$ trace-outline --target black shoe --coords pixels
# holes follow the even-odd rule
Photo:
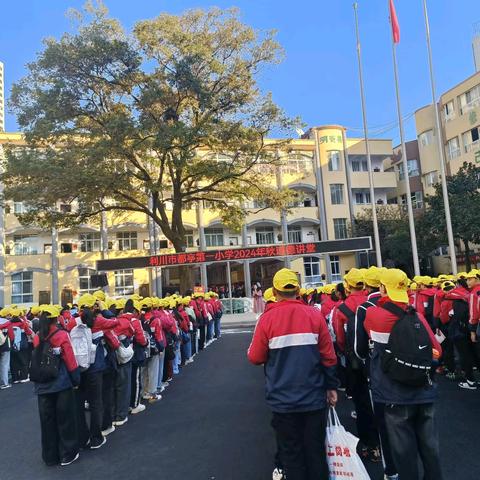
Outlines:
[[[105,444],[107,440],[105,436],[102,436],[102,438],[98,440],[92,441],[90,449],[96,449],[100,448]]]
[[[64,458],[61,462],[61,466],[67,466],[71,464],[76,461],[79,457],[79,453],[77,453],[69,457]]]

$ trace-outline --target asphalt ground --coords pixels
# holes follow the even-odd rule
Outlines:
[[[31,384],[20,384],[0,392],[0,419],[2,444],[0,448],[0,480],[114,479],[123,480],[163,478],[171,480],[270,480],[275,446],[270,423],[270,413],[264,402],[263,369],[249,364],[246,358],[246,351],[252,334],[250,329],[232,329],[196,357],[194,363],[184,368],[164,393],[162,401],[147,406],[146,411],[130,417],[128,423],[109,436],[106,445],[99,450],[82,452],[79,460],[68,467],[46,467],[41,460],[40,447],[40,433],[36,399]],[[478,451],[478,433],[480,429],[480,391],[462,391],[453,383],[441,379],[437,418],[439,426],[444,479],[477,480],[480,476],[480,461]],[[355,433],[354,421],[350,416],[352,404],[342,396],[338,409],[341,420],[348,429]],[[372,480],[383,478],[380,466],[371,464],[368,467]]]

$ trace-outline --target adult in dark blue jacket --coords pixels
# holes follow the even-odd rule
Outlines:
[[[276,273],[273,280],[274,292],[277,302],[261,315],[256,327],[252,342],[248,351],[248,358],[253,364],[265,364],[266,386],[266,399],[273,412],[272,426],[275,430],[281,459],[288,480],[328,479],[329,475],[326,461],[325,438],[327,415],[327,404],[335,405],[337,400],[336,356],[325,319],[319,310],[311,307],[296,299],[299,292],[299,285],[296,273],[288,269],[283,269]]]
[[[60,464],[65,467],[77,459],[79,455],[74,388],[80,383],[80,374],[68,333],[56,326],[58,314],[51,309],[51,311],[44,311],[40,318],[38,335],[34,337],[34,347],[37,348],[41,342],[48,340],[55,354],[60,356],[60,363],[58,376],[52,381],[41,383],[35,382],[34,387],[37,395],[41,429],[42,457],[45,463],[50,466]]]
[[[408,279],[405,273],[397,269],[390,269],[382,272],[380,279],[380,291],[381,297],[377,302],[377,307],[367,308],[364,326],[374,346],[370,362],[370,377],[373,401],[385,405],[385,421],[393,457],[400,480],[442,480],[439,452],[438,437],[434,421],[434,402],[437,396],[436,386],[433,381],[426,385],[417,387],[398,382],[392,379],[383,371],[382,362],[392,329],[400,317],[394,311],[407,310],[409,301],[407,292],[408,288]],[[419,319],[429,334],[430,342],[428,346],[432,353],[432,364],[441,354],[441,348],[426,320],[421,314],[417,313]],[[422,460],[424,473],[420,478],[417,457]]]

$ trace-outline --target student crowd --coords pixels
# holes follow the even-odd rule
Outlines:
[[[182,368],[192,362],[195,355],[221,336],[222,305],[216,293],[195,293],[191,296],[182,297],[176,294],[164,298],[132,296],[128,298],[108,298],[102,290],[80,296],[76,304],[67,306],[41,305],[25,310],[13,305],[0,310],[0,389],[9,388],[12,383],[33,382],[38,401],[41,428],[42,458],[47,465],[68,465],[79,458],[79,452],[84,449],[98,449],[106,443],[106,436],[127,423],[129,414],[138,414],[146,409],[145,404],[151,404],[161,399],[161,394]]]
[[[352,416],[355,420],[360,441],[358,451],[363,460],[383,463],[386,480],[442,480],[438,441],[434,420],[434,406],[437,395],[436,375],[441,374],[452,380],[458,379],[460,389],[477,390],[474,368],[480,365],[480,271],[436,277],[417,276],[410,280],[402,270],[372,267],[368,269],[352,269],[346,274],[342,283],[306,290],[300,287],[295,273],[287,269],[280,270],[274,277],[273,286],[264,292],[266,307],[258,322],[248,353],[249,360],[255,364],[265,364],[267,402],[273,411],[273,421],[278,447],[273,478],[293,480],[312,479],[329,479],[325,457],[326,409],[336,403],[336,389],[344,390],[355,406]],[[417,456],[423,465],[424,476],[420,477]]]

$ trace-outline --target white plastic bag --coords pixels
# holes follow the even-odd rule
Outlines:
[[[326,444],[327,460],[330,473],[329,480],[345,480],[346,478],[356,480],[370,480],[369,475],[356,451],[356,449],[359,439],[345,430],[341,424],[334,408],[329,408],[326,435]]]

